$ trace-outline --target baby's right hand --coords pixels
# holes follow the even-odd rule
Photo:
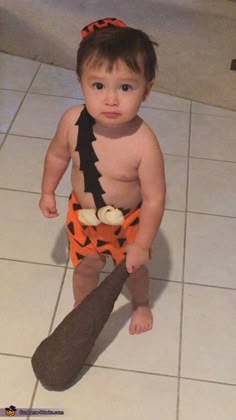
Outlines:
[[[57,212],[55,195],[53,194],[42,194],[40,199],[39,206],[44,216],[48,218],[51,218],[59,216],[59,213]]]

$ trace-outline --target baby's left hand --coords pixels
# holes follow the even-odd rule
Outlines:
[[[127,248],[126,265],[127,271],[131,274],[143,265],[149,260],[149,249],[142,248],[138,245],[134,243],[135,244],[128,245]]]

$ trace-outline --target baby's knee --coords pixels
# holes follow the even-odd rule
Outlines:
[[[145,266],[147,265],[143,265],[140,267],[135,271],[128,277],[128,280],[132,280],[136,281],[138,279],[142,280],[143,279],[149,278],[149,272],[147,267]]]

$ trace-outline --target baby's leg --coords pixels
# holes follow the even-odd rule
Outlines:
[[[153,322],[153,318],[151,310],[149,304],[149,274],[146,266],[142,266],[132,274],[129,277],[126,284],[131,294],[133,306],[133,313],[130,324],[129,329],[130,334],[139,334],[147,331],[152,329]]]
[[[74,308],[81,303],[84,298],[97,286],[99,279],[99,274],[105,265],[106,264],[106,260],[105,256],[99,255],[90,255],[84,258],[80,264],[74,269],[73,278],[73,290],[75,302],[74,304]]]

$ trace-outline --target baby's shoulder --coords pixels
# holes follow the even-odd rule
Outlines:
[[[54,138],[54,141],[58,142],[67,143],[71,143],[76,134],[76,125],[75,125],[81,113],[84,108],[82,105],[77,105],[70,108],[66,111],[65,111],[61,117],[58,125],[56,131]]]
[[[61,122],[68,126],[68,127],[73,126],[75,125],[84,107],[83,105],[77,105],[75,106],[74,106],[65,111],[61,118]]]
[[[153,142],[157,142],[157,138],[154,132],[150,126],[142,119],[140,117],[140,122],[139,129],[137,134],[139,139],[142,140],[144,140],[142,142],[144,146],[149,144]],[[147,141],[144,141],[145,139]]]
[[[141,122],[138,135],[137,149],[138,149],[141,160],[144,160],[145,158],[150,159],[148,158],[156,156],[160,158],[161,158],[162,153],[160,145],[157,137],[155,133],[152,129],[145,121],[141,119]]]

